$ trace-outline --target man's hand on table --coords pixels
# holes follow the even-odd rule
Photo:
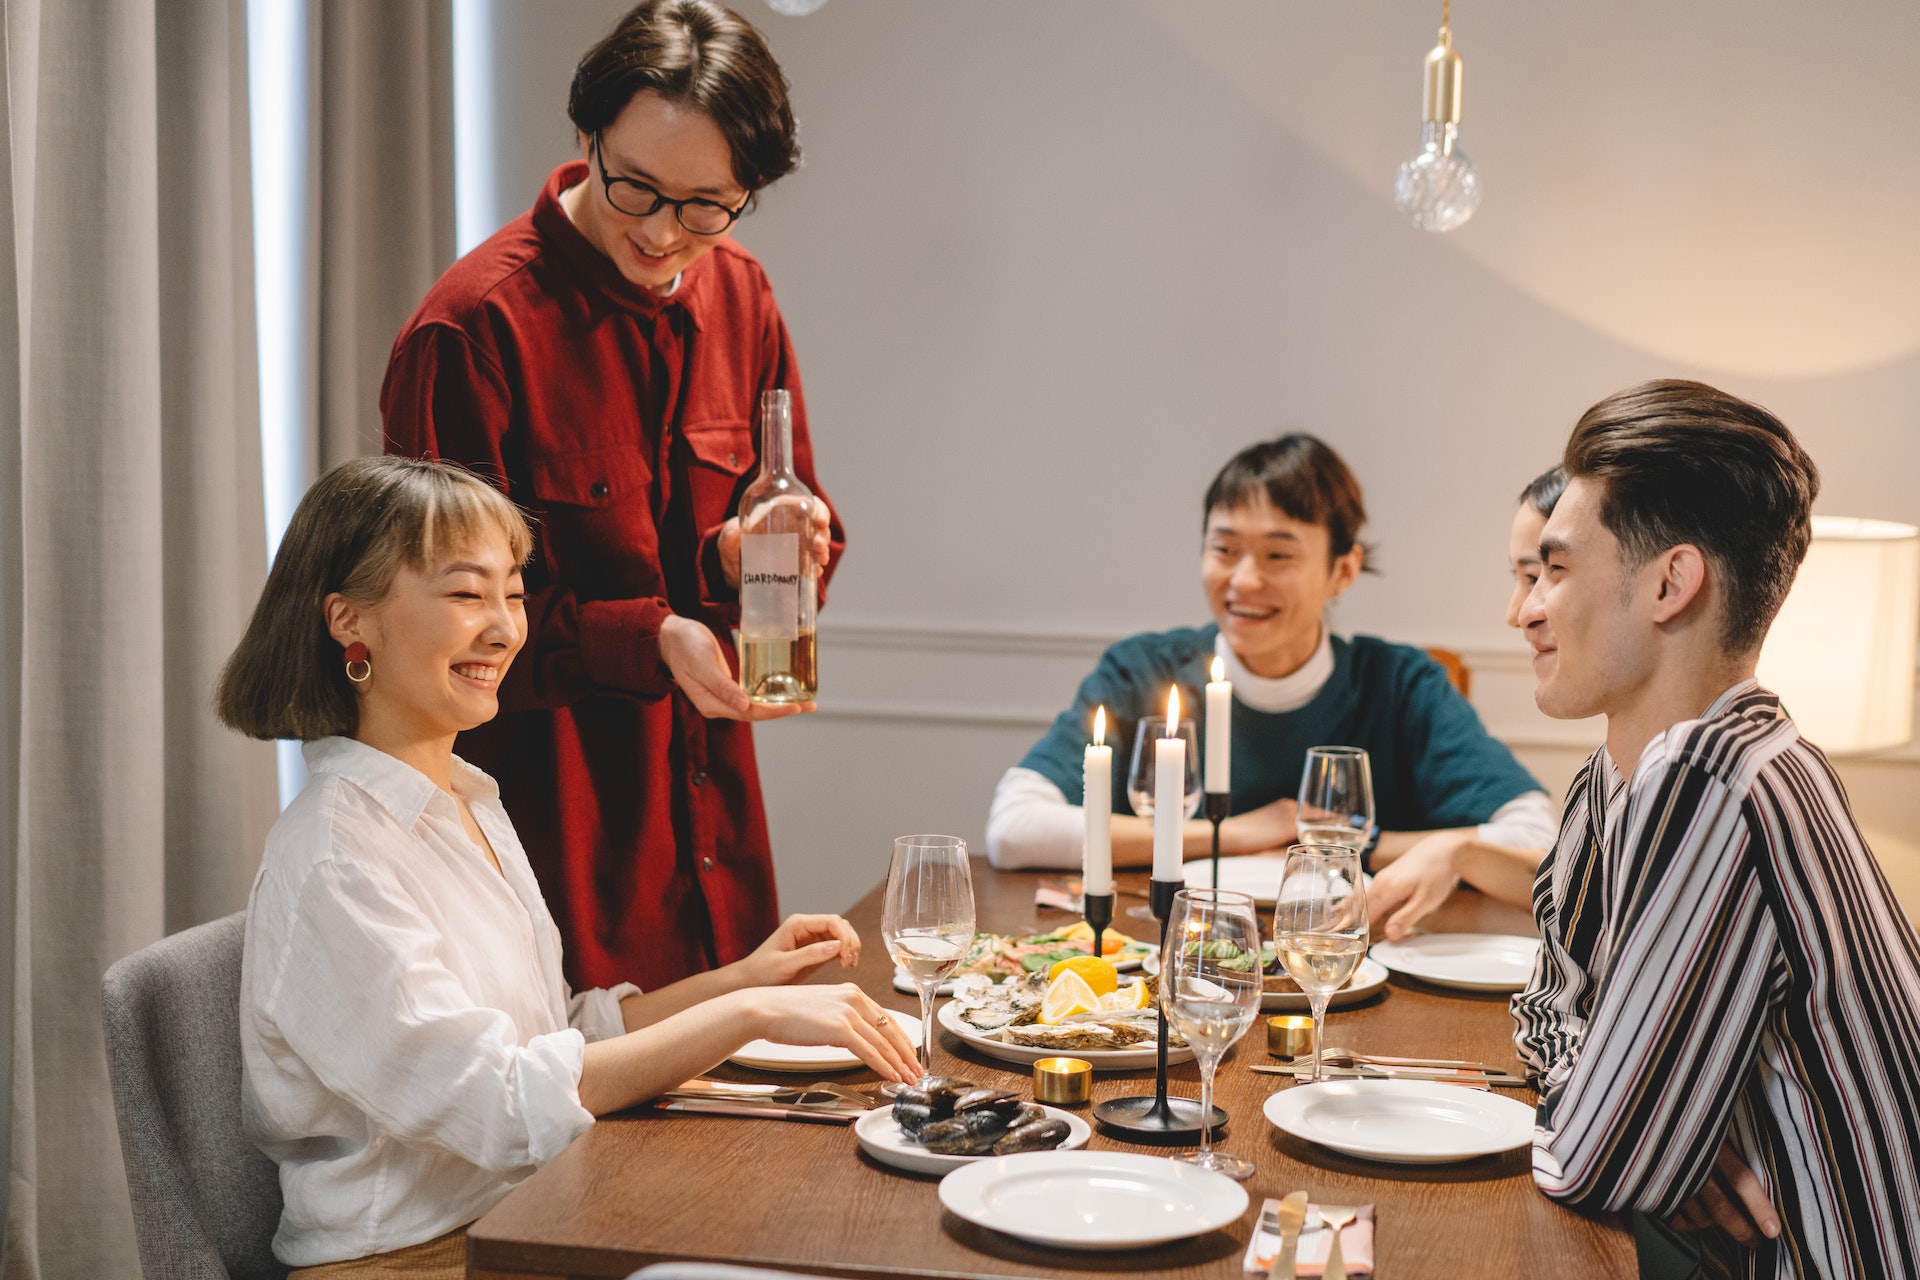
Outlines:
[[[1238,855],[1264,853],[1277,850],[1282,852],[1297,839],[1296,800],[1284,798],[1227,819],[1221,824],[1222,853]]]
[[[1460,883],[1456,857],[1472,836],[1460,831],[1439,831],[1420,840],[1387,865],[1375,871],[1368,892],[1368,909],[1375,920],[1385,919],[1384,934],[1389,941],[1401,941],[1417,923],[1437,908]]]
[[[1724,1141],[1715,1159],[1714,1169],[1700,1191],[1684,1203],[1669,1224],[1679,1231],[1697,1231],[1719,1226],[1745,1248],[1758,1248],[1763,1238],[1776,1239],[1780,1230],[1778,1217],[1762,1183],[1741,1158],[1729,1139]]]
[[[773,705],[751,702],[739,685],[717,636],[703,624],[671,614],[662,623],[658,640],[660,653],[678,686],[703,716],[744,721],[763,721],[814,711],[815,703]]]

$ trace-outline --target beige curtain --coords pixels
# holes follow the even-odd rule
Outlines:
[[[265,571],[255,379],[243,0],[5,0],[4,193],[0,211],[0,522],[0,867],[7,897],[8,1099],[5,1276],[121,1277],[138,1272],[101,1042],[98,981],[108,963],[170,931],[241,907],[274,806],[270,749],[219,730],[207,709],[212,676],[239,633]]]
[[[320,216],[315,242],[316,378],[313,401],[315,475],[348,458],[382,452],[377,396],[394,340],[428,289],[455,259],[451,0],[319,0],[311,9],[315,76],[315,182]]]

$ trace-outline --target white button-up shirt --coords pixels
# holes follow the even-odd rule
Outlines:
[[[376,749],[341,737],[305,746],[310,783],[273,826],[249,902],[242,979],[243,1106],[248,1134],[278,1163],[285,1207],[273,1249],[282,1262],[299,1267],[385,1252],[427,1240],[474,1220],[594,1122],[577,1096],[585,1043],[624,1032],[619,1000],[632,985],[571,995],[562,976],[561,941],[492,779],[456,758],[452,783],[497,854],[500,873],[465,832],[455,801],[417,770]]]

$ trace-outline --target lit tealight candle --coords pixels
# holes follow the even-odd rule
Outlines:
[[[1170,688],[1165,736],[1155,741],[1156,774],[1152,878],[1164,882],[1184,881],[1185,761],[1186,742],[1180,737],[1180,708],[1178,687]]]
[[[1105,895],[1113,892],[1111,845],[1112,771],[1112,748],[1104,744],[1105,713],[1102,706],[1096,713],[1093,741],[1085,750],[1083,769],[1085,828],[1083,860],[1083,891],[1088,894]]]
[[[1086,1060],[1068,1057],[1050,1057],[1037,1060],[1033,1067],[1034,1094],[1036,1101],[1058,1105],[1080,1105],[1090,1100],[1092,1065]]]
[[[1232,685],[1226,680],[1223,661],[1217,654],[1211,665],[1211,681],[1205,686],[1206,718],[1205,791],[1214,794],[1227,794],[1230,790],[1230,760]]]

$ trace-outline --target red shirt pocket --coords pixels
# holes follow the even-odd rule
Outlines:
[[[616,599],[664,595],[652,498],[652,471],[636,443],[585,450],[546,452],[529,458],[539,559],[544,561],[553,581],[570,586],[582,599]]]

